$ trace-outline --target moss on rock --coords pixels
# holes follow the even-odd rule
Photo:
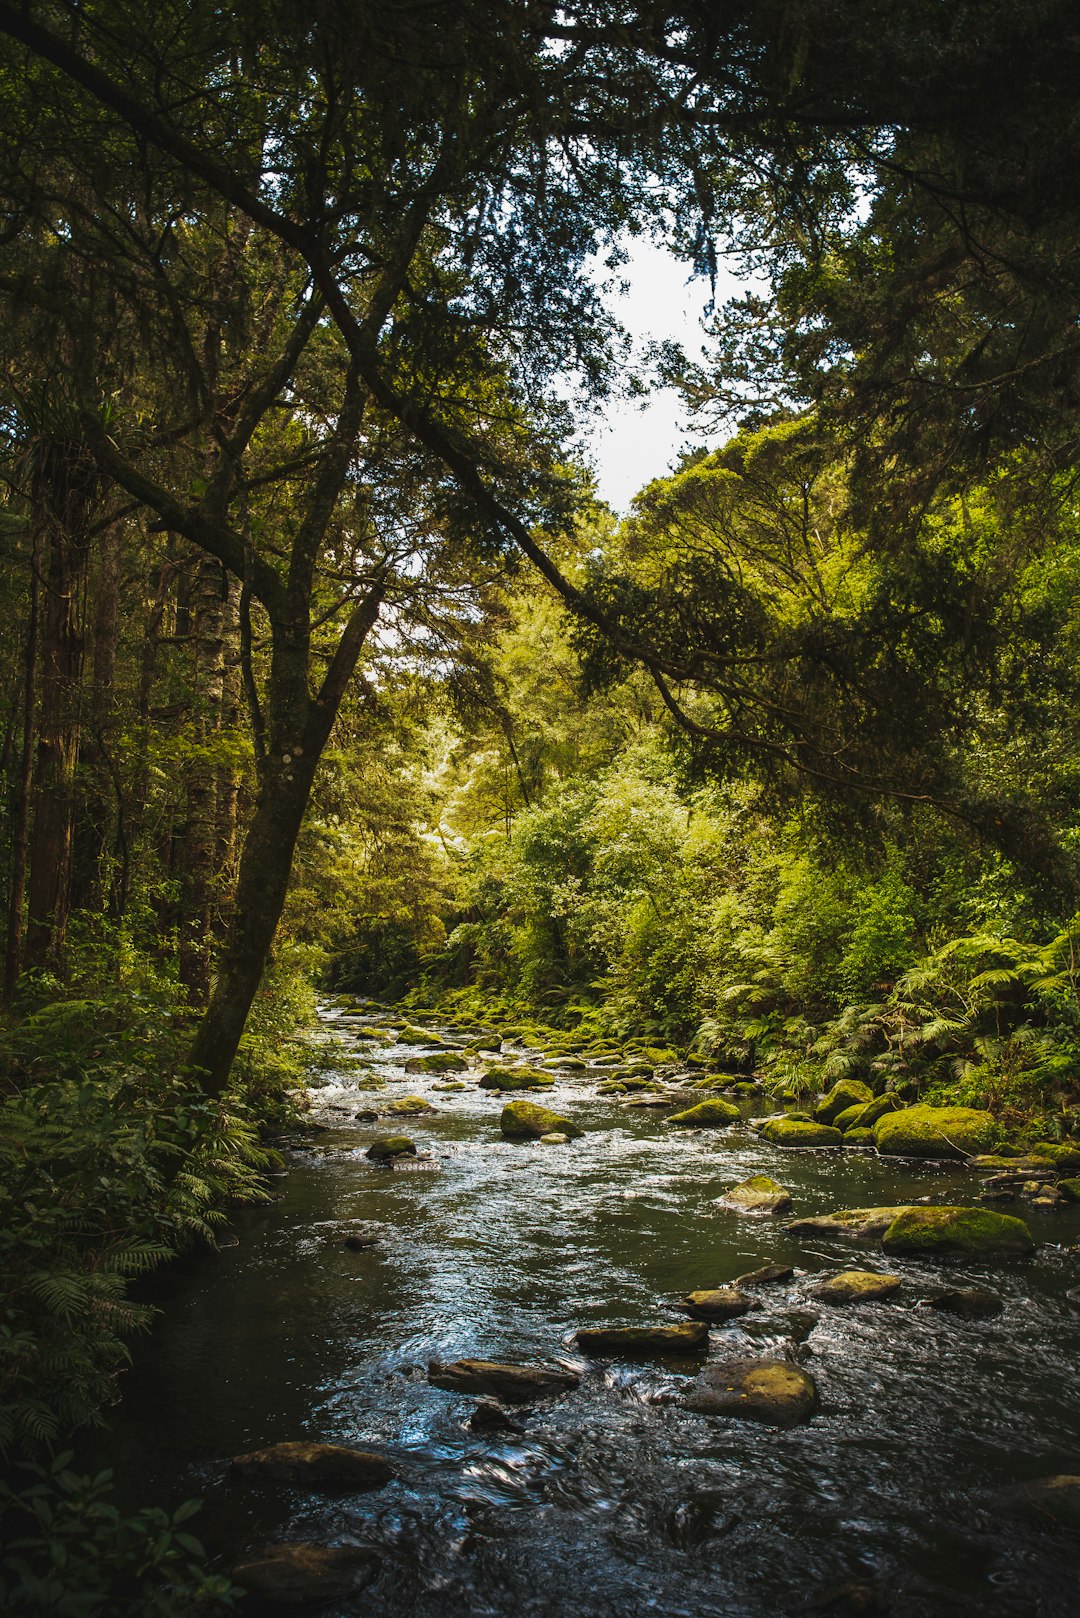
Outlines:
[[[500,1128],[505,1138],[512,1139],[539,1139],[546,1134],[561,1133],[573,1138],[582,1136],[583,1131],[569,1120],[551,1110],[527,1101],[515,1101],[505,1105],[500,1118]]]
[[[963,1158],[992,1151],[1000,1137],[1000,1128],[989,1112],[960,1107],[937,1107],[919,1104],[885,1114],[874,1125],[875,1142],[881,1154],[938,1159]]]
[[[469,1064],[464,1057],[454,1052],[445,1052],[409,1059],[404,1066],[407,1073],[433,1074],[437,1075],[449,1072],[461,1072],[467,1070]]]
[[[839,1129],[820,1123],[789,1118],[772,1118],[765,1122],[761,1131],[764,1138],[772,1144],[785,1147],[813,1148],[840,1146],[843,1142],[843,1137]]]
[[[1049,1161],[1060,1173],[1073,1175],[1080,1171],[1080,1146],[1064,1143],[1038,1143],[1031,1150],[1032,1156]]]
[[[785,1187],[768,1176],[756,1175],[731,1187],[717,1199],[717,1205],[739,1213],[762,1215],[777,1215],[788,1211],[792,1206],[792,1197]]]
[[[734,1360],[707,1366],[691,1386],[681,1402],[684,1409],[704,1414],[729,1416],[752,1420],[779,1427],[790,1427],[807,1420],[817,1406],[817,1389],[809,1374],[790,1361],[768,1360]]]
[[[1020,1219],[985,1208],[915,1205],[903,1209],[882,1235],[882,1246],[885,1252],[898,1256],[917,1255],[960,1257],[1024,1257],[1034,1249],[1034,1243],[1027,1225]]]
[[[865,1271],[854,1270],[842,1272],[831,1277],[813,1290],[811,1296],[819,1301],[835,1305],[842,1305],[880,1301],[891,1298],[903,1284],[900,1277]]]
[[[554,1075],[529,1067],[510,1067],[496,1066],[487,1070],[479,1080],[479,1088],[507,1092],[550,1087],[555,1083]]]
[[[707,1347],[709,1330],[707,1322],[695,1320],[664,1327],[624,1327],[582,1328],[575,1334],[574,1341],[584,1354],[603,1357],[646,1358],[659,1355],[693,1352]]]
[[[383,1110],[386,1114],[396,1116],[415,1116],[432,1113],[437,1110],[430,1101],[424,1097],[416,1096],[407,1096],[389,1103]]]
[[[856,1105],[862,1106],[874,1100],[873,1093],[866,1084],[858,1080],[846,1078],[840,1080],[818,1100],[813,1110],[814,1121],[826,1124],[833,1124],[840,1114]]]
[[[701,1102],[684,1111],[668,1116],[667,1122],[681,1127],[696,1128],[722,1127],[741,1121],[740,1109],[732,1103],[716,1098]]]
[[[417,1156],[417,1148],[412,1140],[404,1136],[392,1136],[376,1139],[368,1149],[366,1155],[373,1162],[388,1162],[396,1157],[406,1155]]]

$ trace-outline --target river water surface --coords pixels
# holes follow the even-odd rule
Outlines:
[[[795,1240],[777,1220],[741,1218],[712,1205],[725,1186],[757,1172],[776,1176],[793,1192],[796,1216],[901,1201],[974,1202],[980,1183],[967,1168],[886,1163],[861,1152],[782,1152],[745,1128],[684,1132],[595,1089],[600,1074],[564,1076],[538,1100],[572,1116],[586,1134],[568,1146],[504,1143],[497,1128],[502,1099],[475,1087],[449,1094],[403,1067],[420,1048],[399,1042],[376,1047],[371,1061],[387,1083],[375,1094],[343,1070],[313,1093],[315,1132],[292,1145],[273,1201],[238,1215],[238,1245],[171,1271],[154,1285],[163,1313],[126,1380],[105,1448],[128,1504],[204,1496],[200,1534],[226,1560],[280,1538],[371,1547],[379,1573],[355,1598],[326,1610],[335,1618],[778,1618],[804,1611],[888,1612],[902,1618],[988,1613],[1006,1618],[1075,1618],[1080,1611],[1080,1535],[1028,1518],[1003,1502],[1002,1490],[1045,1474],[1080,1473],[1080,1302],[1080,1211],[1026,1216],[1040,1245],[1033,1260],[998,1267],[888,1261],[864,1249]],[[586,1362],[569,1341],[579,1325],[670,1323],[683,1292],[722,1284],[765,1263],[795,1265],[795,1280],[759,1289],[760,1309],[712,1333],[710,1352],[797,1356],[818,1382],[822,1409],[808,1424],[786,1431],[682,1412],[672,1402],[699,1364]],[[474,1434],[463,1425],[476,1401],[428,1385],[426,1363],[468,1356],[567,1363],[583,1373],[578,1391],[519,1415],[522,1433]],[[228,1475],[229,1456],[296,1438],[383,1449],[397,1461],[399,1479],[371,1494],[315,1495],[284,1483],[257,1486]],[[434,1166],[394,1172],[366,1161],[369,1141],[402,1125],[356,1121],[356,1113],[408,1094],[429,1095],[439,1112],[402,1124]],[[905,1278],[896,1302],[845,1308],[808,1304],[807,1293],[826,1273],[854,1267],[891,1269]],[[993,1287],[1005,1308],[989,1321],[957,1320],[920,1301],[956,1284]],[[357,1219],[382,1227],[377,1248],[350,1252],[342,1236]],[[361,1023],[325,1008],[322,1023],[353,1050]],[[821,1316],[803,1343],[788,1316],[810,1306]]]

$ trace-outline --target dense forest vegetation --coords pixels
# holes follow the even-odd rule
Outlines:
[[[1080,1126],[1078,448],[1076,24],[1068,4],[590,4],[173,5],[0,3],[0,346],[0,900],[5,918],[0,1207],[0,1436],[31,1531],[4,1576],[34,1613],[155,1612],[226,1586],[201,1572],[197,1542],[161,1517],[116,1521],[62,1449],[109,1402],[143,1311],[129,1281],[213,1233],[229,1201],[254,1197],[319,1049],[296,1040],[321,988],[658,1048],[802,1097],[848,1075],[915,1097],[989,1107],[1021,1136],[1062,1138]],[[596,499],[580,430],[632,378],[606,289],[635,235],[662,241],[707,288],[722,254],[765,287],[713,311],[708,363],[665,349],[653,374],[684,391],[700,446],[617,518]],[[37,1574],[51,1512],[77,1572]]]

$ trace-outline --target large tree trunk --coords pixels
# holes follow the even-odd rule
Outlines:
[[[24,931],[27,862],[33,771],[36,705],[39,612],[38,546],[36,537],[30,556],[30,595],[26,637],[24,649],[23,723],[19,770],[13,811],[11,884],[9,896],[7,939],[5,961],[5,999],[13,998],[21,968]]]
[[[186,772],[186,807],[181,884],[179,972],[181,981],[187,988],[194,1006],[206,1006],[211,988],[214,921],[218,884],[218,785],[220,773],[214,745],[221,729],[225,679],[224,634],[228,593],[227,576],[220,564],[209,557],[200,558],[190,597],[190,632],[193,650],[192,667],[193,748]]]
[[[114,689],[119,618],[119,583],[122,528],[115,523],[103,536],[93,574],[87,711],[82,727],[72,861],[71,908],[101,915],[112,878],[107,868],[112,849],[123,837],[117,824],[124,810],[109,749],[114,722]]]

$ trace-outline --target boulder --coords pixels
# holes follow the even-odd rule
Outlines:
[[[1075,1144],[1057,1143],[1039,1143],[1032,1148],[1032,1154],[1035,1158],[1047,1160],[1055,1167],[1060,1174],[1075,1175],[1080,1169],[1080,1147]]]
[[[817,1404],[817,1390],[812,1378],[797,1365],[784,1360],[740,1359],[707,1365],[692,1384],[680,1403],[682,1408],[704,1414],[732,1416],[778,1427],[792,1427],[812,1416]]]
[[[914,1105],[880,1117],[874,1127],[875,1144],[881,1154],[937,1159],[964,1158],[991,1151],[999,1138],[1000,1130],[991,1113],[963,1107],[936,1107],[925,1105]]]
[[[832,1124],[842,1112],[854,1106],[873,1102],[874,1098],[873,1092],[866,1084],[859,1080],[847,1078],[839,1080],[830,1090],[820,1097],[813,1109],[813,1118],[816,1123]]]
[[[999,1153],[979,1155],[971,1159],[970,1166],[983,1171],[993,1171],[994,1177],[992,1183],[1020,1183],[1033,1177],[1051,1178],[1056,1176],[1056,1168],[1050,1159],[1035,1155],[1007,1156]]]
[[[645,1358],[704,1350],[708,1343],[709,1326],[705,1321],[691,1321],[666,1327],[632,1327],[582,1328],[575,1334],[574,1343],[584,1353],[591,1356],[630,1358]]]
[[[873,1302],[891,1298],[898,1290],[902,1284],[900,1277],[859,1270],[842,1272],[830,1278],[812,1291],[811,1296],[818,1301],[836,1305]]]
[[[428,1074],[440,1075],[449,1072],[466,1072],[469,1064],[465,1058],[453,1052],[447,1052],[409,1059],[405,1064],[405,1073]]]
[[[556,1397],[579,1387],[580,1376],[563,1368],[538,1365],[521,1365],[477,1359],[463,1359],[445,1363],[433,1361],[428,1364],[428,1381],[434,1386],[448,1391],[490,1396],[509,1403],[526,1403],[540,1399]]]
[[[563,1131],[553,1131],[539,1137],[540,1143],[551,1145],[556,1145],[569,1144],[571,1137]]]
[[[792,1206],[792,1198],[789,1192],[778,1182],[765,1175],[757,1175],[731,1187],[716,1200],[716,1205],[743,1214],[768,1216],[781,1214],[790,1210]]]
[[[451,1043],[439,1035],[412,1024],[406,1024],[400,1030],[398,1037],[400,1043],[415,1045],[435,1049],[448,1049]]]
[[[380,1227],[372,1225],[358,1225],[349,1229],[344,1236],[343,1244],[347,1249],[355,1251],[368,1249],[378,1245],[382,1234]]]
[[[524,1429],[498,1403],[489,1399],[481,1399],[463,1425],[469,1430],[476,1432],[508,1432],[520,1435]]]
[[[418,1096],[406,1096],[388,1104],[383,1110],[386,1115],[395,1116],[418,1116],[435,1112],[435,1108],[426,1098]]]
[[[504,1092],[508,1092],[550,1087],[555,1083],[554,1076],[529,1067],[518,1068],[497,1066],[489,1069],[483,1074],[479,1081],[480,1088]]]
[[[511,1139],[540,1139],[545,1135],[557,1133],[573,1138],[580,1137],[584,1132],[569,1120],[548,1109],[527,1101],[516,1101],[505,1105],[500,1118],[500,1128],[504,1137]]]
[[[737,1287],[751,1286],[784,1282],[794,1279],[794,1269],[789,1266],[765,1266],[738,1276],[733,1284]]]
[[[844,1133],[853,1127],[858,1127],[867,1108],[866,1103],[860,1103],[846,1108],[832,1119],[832,1123]]]
[[[1058,1474],[1031,1480],[1003,1492],[999,1498],[1010,1508],[1017,1509],[1049,1526],[1080,1528],[1080,1474]]]
[[[366,1156],[371,1160],[378,1163],[388,1163],[397,1157],[405,1155],[417,1156],[417,1148],[412,1140],[404,1136],[383,1137],[374,1141],[367,1150]]]
[[[302,1609],[344,1600],[374,1576],[379,1564],[370,1551],[355,1546],[330,1546],[301,1542],[294,1542],[270,1546],[233,1568],[233,1581],[261,1601],[275,1607]]]
[[[381,1487],[395,1476],[391,1463],[381,1454],[334,1445],[302,1441],[285,1442],[235,1457],[230,1462],[231,1469],[253,1478],[267,1478],[301,1483],[308,1488],[367,1489]]]
[[[459,1093],[467,1090],[469,1086],[465,1083],[460,1081],[452,1081],[432,1085],[432,1091],[438,1093]]]
[[[906,1211],[906,1205],[843,1210],[828,1214],[808,1217],[789,1222],[784,1228],[801,1238],[833,1238],[863,1242],[877,1242],[900,1214]]]
[[[1080,1201],[1080,1178],[1067,1178],[1058,1182],[1057,1188],[1059,1192],[1066,1201],[1073,1202]]]
[[[960,1288],[947,1291],[927,1300],[929,1307],[965,1318],[976,1319],[988,1318],[1001,1312],[1002,1303],[997,1294],[987,1289],[977,1288]]]
[[[882,1117],[891,1112],[902,1110],[904,1106],[903,1101],[894,1092],[888,1092],[867,1103],[858,1122],[858,1127],[872,1128],[875,1123]]]
[[[765,1122],[761,1131],[763,1137],[772,1144],[785,1147],[808,1148],[835,1147],[843,1144],[843,1137],[839,1129],[820,1123],[787,1118],[772,1118]]]
[[[666,1122],[680,1127],[697,1128],[710,1128],[727,1126],[741,1121],[741,1113],[736,1105],[718,1098],[714,1098],[699,1103],[681,1112],[670,1115]]]
[[[713,1322],[721,1322],[741,1316],[757,1306],[754,1301],[735,1287],[719,1288],[694,1291],[684,1297],[683,1306],[695,1319]]]
[[[881,1237],[884,1252],[897,1256],[987,1257],[994,1258],[1020,1257],[1028,1255],[1035,1247],[1030,1232],[1022,1220],[986,1208],[914,1205],[900,1211]]]
[[[844,1133],[843,1143],[845,1147],[872,1147],[874,1143],[874,1134],[872,1128],[856,1127],[847,1129]]]
[[[582,1073],[588,1069],[585,1061],[577,1057],[567,1055],[554,1057],[544,1063],[544,1068],[554,1071],[560,1071]]]

